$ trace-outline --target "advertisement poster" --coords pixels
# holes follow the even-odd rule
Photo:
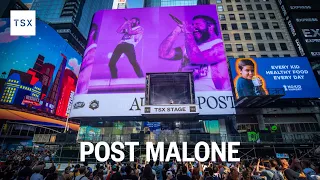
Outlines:
[[[231,59],[230,64],[236,97],[256,96],[269,95],[271,90],[282,88],[285,92],[284,98],[316,98],[320,97],[320,92],[319,87],[307,58],[299,57],[292,57],[290,58],[245,58]]]
[[[88,42],[80,72],[74,102],[92,103],[91,101],[100,99],[99,107],[93,111],[87,106],[82,109],[72,110],[71,117],[95,116],[139,116],[140,112],[139,107],[132,111],[132,104],[136,103],[136,106],[141,106],[144,98],[145,82],[146,73],[177,72],[194,72],[196,99],[201,106],[200,114],[234,114],[231,86],[225,52],[217,13],[215,5],[202,6],[170,7],[98,11],[94,16],[89,35]]]
[[[35,109],[62,117],[67,117],[68,106],[70,106],[70,101],[75,91],[79,71],[82,58],[57,32],[48,25],[41,21],[37,20],[36,32],[36,36],[10,36],[10,19],[0,19],[0,67],[1,77],[0,102],[4,104],[12,105],[16,107],[22,107]]]

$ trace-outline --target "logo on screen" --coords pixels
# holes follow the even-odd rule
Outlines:
[[[98,107],[99,109],[99,101],[95,100],[94,100],[90,102],[89,108],[93,110],[97,109]]]
[[[10,11],[10,35],[13,36],[35,36],[36,34],[36,11],[32,10],[14,10]]]
[[[85,105],[85,103],[83,102],[76,102],[73,107],[73,109],[79,109],[84,107]]]

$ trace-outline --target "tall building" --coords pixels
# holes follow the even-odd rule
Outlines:
[[[10,18],[10,10],[29,10],[29,8],[20,0],[1,0],[0,13],[0,18]]]
[[[65,55],[61,54],[61,55],[63,59],[61,63],[57,73],[54,81],[52,85],[49,93],[47,99],[46,97],[46,102],[48,105],[45,105],[48,107],[49,105],[50,109],[51,113],[53,113],[55,114],[59,96],[58,91],[59,93],[62,86],[62,82],[63,83],[60,79],[62,79],[64,75],[65,70],[67,62],[67,58]]]
[[[60,116],[61,117],[67,117],[68,109],[70,105],[70,101],[72,101],[75,90],[76,89],[77,77],[73,71],[69,69],[66,69],[62,80],[62,88],[60,92],[56,113],[56,115]]]
[[[126,9],[128,6],[127,0],[115,0],[113,3],[112,9]]]
[[[90,26],[93,15],[96,11],[103,9],[111,9],[112,7],[113,0],[98,0],[94,1],[84,0],[58,0],[54,1],[48,0],[34,0],[31,9],[37,11],[37,17],[46,22],[52,27],[57,30],[58,33],[75,49],[82,55],[83,55],[86,44]]]
[[[217,5],[222,32],[225,45],[225,49],[229,58],[236,57],[234,58],[243,57],[283,57],[298,56],[295,50],[289,35],[288,31],[285,26],[284,21],[276,4],[275,0],[238,0],[234,1],[228,0],[211,0],[210,3]]]

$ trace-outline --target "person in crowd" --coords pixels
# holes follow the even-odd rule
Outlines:
[[[89,180],[86,176],[86,169],[83,165],[83,167],[80,167],[79,170],[79,175],[75,177],[75,180]]]
[[[71,180],[72,179],[71,172],[71,167],[69,166],[67,167],[66,167],[63,174],[62,175],[64,180]]]
[[[287,159],[282,159],[280,160],[283,170],[284,177],[288,180],[298,180],[300,178],[306,178],[305,174],[302,172],[302,168],[299,163],[296,159],[293,159],[292,164],[292,166],[290,167]],[[297,172],[292,169],[291,168],[296,168],[295,167],[300,169],[301,170],[300,172],[302,173]]]
[[[34,172],[31,177],[30,180],[43,180],[44,178],[43,179],[43,175],[40,174],[41,170],[42,172],[43,166],[38,166],[40,165],[36,166],[33,168],[33,172]],[[71,180],[70,178],[69,180]]]
[[[123,176],[123,180],[138,180],[138,177],[135,175],[133,175],[133,171],[130,165],[128,165],[125,167],[125,171],[126,175]]]
[[[181,170],[182,174],[178,176],[177,175],[177,180],[191,180],[190,176],[187,175],[188,169],[186,166],[182,166],[182,172]]]
[[[147,164],[144,169],[142,174],[140,178],[139,176],[139,180],[157,180],[156,177],[152,171],[152,169],[150,165],[151,164]]]
[[[163,180],[162,172],[163,166],[160,162],[161,161],[157,160],[155,166],[153,168],[154,171],[156,172],[157,180]]]

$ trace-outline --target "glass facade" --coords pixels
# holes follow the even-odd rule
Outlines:
[[[171,6],[186,6],[197,5],[197,0],[145,0],[145,2],[144,6],[147,7],[156,7],[160,6],[164,7]]]
[[[94,13],[102,9],[112,9],[113,0],[101,0],[89,1],[81,0],[80,4],[84,3],[82,10],[79,5],[73,6],[78,9],[72,9],[78,13],[71,16],[61,16],[63,9],[67,9],[66,7],[64,8],[66,0],[54,0],[56,1],[48,0],[34,0],[32,5],[31,10],[36,10],[37,17],[46,22],[51,23],[75,23],[76,18],[81,20],[75,24],[78,28],[82,35],[87,38],[89,31],[92,18]],[[79,15],[81,17],[75,17]],[[71,3],[76,3],[74,2],[68,2]]]

